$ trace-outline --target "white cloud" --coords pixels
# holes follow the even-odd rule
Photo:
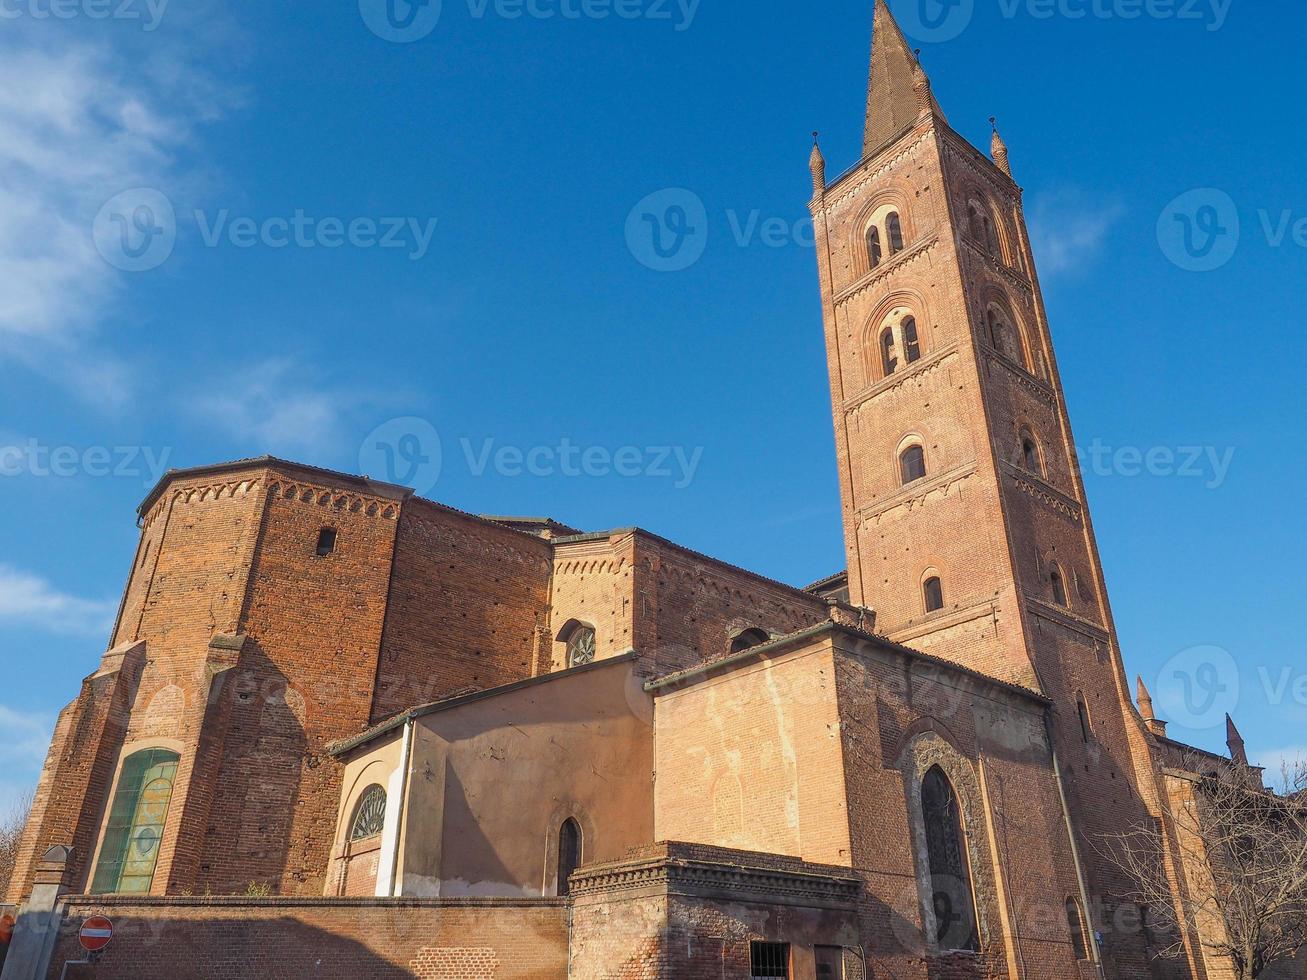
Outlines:
[[[243,448],[251,455],[271,454],[292,455],[301,452],[315,453],[339,448],[343,414],[358,404],[354,395],[316,386],[304,377],[311,373],[304,366],[285,359],[269,359],[230,372],[234,383],[218,391],[204,391],[185,400],[187,407],[204,419],[216,424],[241,441]]]
[[[4,778],[0,780],[0,821],[6,820],[17,803],[35,790],[49,745],[55,718],[53,714],[22,712],[0,704],[0,772],[4,772]]]
[[[118,604],[110,600],[92,600],[76,597],[62,592],[40,577],[0,563],[0,623],[12,622],[19,625],[33,626],[50,632],[107,637]]]
[[[1078,190],[1064,189],[1045,193],[1036,197],[1028,210],[1032,243],[1038,268],[1045,276],[1056,276],[1084,270],[1093,266],[1115,224],[1127,213],[1121,204],[1098,200]]]
[[[0,89],[0,265],[6,285],[0,293],[0,352],[76,391],[85,391],[88,375],[115,381],[115,386],[91,388],[98,401],[117,394],[125,400],[123,364],[95,347],[97,327],[129,280],[102,259],[91,236],[94,217],[105,202],[126,189],[143,186],[189,193],[197,178],[179,169],[176,156],[190,141],[194,121],[214,118],[231,99],[194,66],[179,43],[164,43],[161,34],[150,35],[151,44],[138,50],[77,38],[69,32],[41,32],[8,23],[0,39],[6,82]]]

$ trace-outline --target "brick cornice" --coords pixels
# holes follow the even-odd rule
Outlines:
[[[1033,286],[1028,277],[999,260],[986,248],[964,231],[959,237],[967,250],[980,259],[991,271],[999,274],[1012,285],[1022,289],[1028,299],[1033,296]]]
[[[1051,406],[1057,406],[1057,395],[1054,388],[1033,375],[1022,366],[1004,354],[987,345],[983,349],[991,361],[995,362],[1013,375],[1019,385],[1027,389],[1042,401]]]
[[[700,897],[715,897],[736,901],[752,899],[775,904],[789,904],[823,908],[853,908],[860,894],[862,885],[858,879],[798,871],[769,869],[732,864],[674,858],[656,858],[581,870],[572,879],[571,894],[579,898],[602,894],[648,890]]]
[[[833,302],[837,308],[843,305],[863,292],[877,285],[893,273],[900,271],[916,259],[931,250],[940,243],[940,236],[936,233],[923,238],[874,268],[835,294]]]
[[[1099,624],[1080,616],[1065,608],[1056,605],[1027,591],[1024,595],[1027,606],[1033,614],[1095,639],[1106,641],[1110,640],[1110,633]]]
[[[956,484],[976,475],[979,468],[977,463],[973,461],[961,465],[934,478],[913,483],[894,494],[858,509],[856,516],[860,522],[871,520],[899,507],[915,503],[940,489],[947,493]]]
[[[844,403],[845,412],[854,411],[868,401],[888,391],[898,388],[931,372],[959,351],[959,345],[955,342],[930,353],[904,370],[898,371],[865,389]]]
[[[1000,460],[1000,465],[1017,489],[1040,501],[1052,509],[1078,524],[1082,522],[1083,509],[1081,503],[1053,486],[1036,474],[1017,466],[1006,460]]]

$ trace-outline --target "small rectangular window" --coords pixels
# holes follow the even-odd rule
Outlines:
[[[789,966],[790,954],[790,945],[785,943],[753,942],[751,946],[751,980],[770,980],[770,978],[783,978],[787,980],[790,976]]]
[[[815,949],[816,975],[817,980],[845,980],[844,959],[844,948],[839,946],[817,946]]]
[[[316,553],[317,557],[325,557],[331,555],[335,550],[337,539],[337,530],[330,528],[325,528],[320,531],[317,544]]]

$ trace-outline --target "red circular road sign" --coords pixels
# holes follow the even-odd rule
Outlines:
[[[113,924],[108,918],[101,916],[96,916],[88,919],[83,923],[79,935],[80,943],[87,951],[94,952],[102,950],[109,945],[113,934]]]

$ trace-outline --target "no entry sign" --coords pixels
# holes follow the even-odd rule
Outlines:
[[[81,945],[89,952],[96,952],[104,949],[110,943],[113,933],[113,924],[108,918],[101,916],[95,916],[86,920],[81,928],[79,936]]]

